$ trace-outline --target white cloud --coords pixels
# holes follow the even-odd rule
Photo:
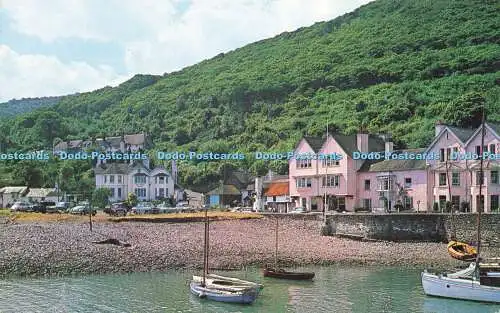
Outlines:
[[[76,92],[83,92],[103,87],[110,84],[116,84],[125,80],[127,78],[118,76],[113,69],[108,66],[93,67],[84,62],[73,62],[66,64],[54,57],[41,55],[23,55],[17,53],[5,45],[0,45],[0,87],[0,102],[6,101],[13,98],[49,96],[61,95]]]
[[[371,0],[191,0],[186,5],[185,0],[21,0],[4,0],[3,4],[11,22],[11,27],[20,33],[35,36],[47,43],[66,38],[111,42],[124,48],[124,63],[128,74],[143,73],[160,74],[177,70],[223,52],[237,48],[251,42],[269,37],[304,26],[309,26],[315,22],[330,19],[350,11]],[[107,84],[116,77],[111,69],[97,69],[81,63],[64,64],[50,57],[17,55],[16,59],[26,66],[28,57],[36,59],[39,67],[43,63],[45,77],[54,79],[40,81],[43,87],[31,85],[29,89],[9,82],[10,90],[1,92],[15,97],[35,95],[35,89],[49,95],[49,88],[70,92],[70,85],[81,90],[100,83]],[[51,74],[50,66],[55,73],[76,70],[81,77],[93,77],[93,79],[77,81],[63,81],[58,78],[58,74]],[[35,79],[30,79],[31,84],[35,83]],[[22,81],[14,77],[14,81]],[[2,94],[0,98],[9,96]]]

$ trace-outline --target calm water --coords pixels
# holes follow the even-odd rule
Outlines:
[[[142,273],[42,279],[12,279],[0,281],[0,313],[11,312],[21,313],[34,312],[200,312],[302,312],[306,313],[325,312],[430,312],[449,313],[472,312],[500,312],[500,305],[485,304],[454,300],[448,300],[424,296],[420,283],[420,270],[411,270],[398,268],[351,267],[311,267],[302,269],[314,270],[317,276],[313,282],[289,282],[262,278],[256,268],[242,272],[219,273],[263,282],[265,287],[257,301],[250,306],[223,304],[197,298],[189,293],[188,284],[192,272],[175,271],[164,273]]]

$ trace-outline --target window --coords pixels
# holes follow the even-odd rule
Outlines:
[[[363,208],[366,210],[371,210],[372,207],[371,203],[371,199],[363,199]]]
[[[405,197],[404,198],[404,208],[407,209],[412,209],[413,207],[413,197],[407,196]]]
[[[122,192],[122,189],[121,188],[117,188],[117,197],[120,198],[121,198],[122,194],[121,190]]]
[[[370,180],[365,180],[364,183],[364,189],[366,190],[370,190],[371,186],[370,185]]]
[[[453,172],[452,175],[452,186],[460,186],[460,173],[456,172]]]
[[[107,183],[107,175],[104,175],[104,183]]]
[[[490,198],[490,211],[492,212],[499,211],[499,195],[491,195]]]
[[[478,146],[476,146],[476,153],[479,157],[481,154],[481,148],[478,144]]]
[[[478,171],[476,173],[476,185],[484,184],[484,172]]]
[[[146,189],[144,188],[137,188],[134,190],[137,197],[144,198],[146,197]]]
[[[322,160],[322,166],[325,167],[339,166],[339,160],[336,160],[331,158],[327,158]]]
[[[459,210],[460,206],[460,196],[456,196],[455,195],[451,196],[451,202],[453,210]]]
[[[498,171],[491,171],[491,184],[498,184],[499,182],[499,180]]]
[[[446,149],[442,148],[440,150],[440,161],[443,162],[445,161],[445,150]]]
[[[339,176],[337,175],[327,175],[327,177],[323,177],[322,184],[323,187],[338,187],[339,185]]]
[[[378,190],[384,191],[391,190],[392,181],[393,180],[388,177],[380,177],[378,183]]]
[[[165,197],[165,189],[163,188],[159,188],[159,197],[161,198]]]
[[[134,183],[137,184],[145,184],[146,182],[146,176],[144,175],[135,175],[134,178]]]
[[[496,153],[496,149],[495,144],[490,144],[490,152],[491,154],[495,154]]]
[[[439,186],[446,186],[447,184],[447,180],[446,173],[439,173]]]
[[[412,183],[412,179],[408,177],[406,178],[405,179],[405,188],[411,188]]]
[[[451,148],[447,148],[446,151],[446,159],[449,160],[451,159]]]
[[[165,176],[160,176],[158,177],[159,181],[160,184],[164,184],[165,182]]]
[[[115,179],[114,175],[110,175],[109,180],[110,183],[114,183],[114,177]]]
[[[122,182],[122,175],[118,175],[117,178],[119,184],[123,183]]]
[[[311,178],[298,178],[297,181],[297,188],[302,188],[311,187]]]
[[[439,198],[439,207],[441,211],[445,211],[446,207],[445,209],[446,200],[447,202],[446,196],[440,195]]]
[[[111,194],[110,198],[111,197],[114,198],[115,196],[115,189],[114,188],[110,188]]]
[[[312,160],[310,159],[300,159],[302,160],[297,160],[297,168],[311,168],[312,166]]]
[[[453,154],[457,154],[458,152],[458,147],[454,147],[452,148],[453,150]]]
[[[338,200],[337,204],[339,212],[340,211],[345,211],[346,208],[345,203],[345,197],[339,197]]]

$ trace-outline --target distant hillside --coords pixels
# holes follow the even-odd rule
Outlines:
[[[9,102],[0,103],[0,117],[4,118],[7,117],[12,117],[23,113],[32,111],[36,109],[47,107],[51,106],[57,103],[62,97],[43,97],[39,98],[25,98],[17,100],[16,99],[8,101]]]
[[[64,97],[50,109],[42,109],[18,116],[0,131],[20,147],[50,145],[54,138],[84,138],[96,134],[146,131],[151,133],[158,150],[187,149],[206,151],[225,151],[290,150],[302,135],[322,135],[328,120],[330,129],[353,133],[362,127],[372,132],[390,132],[399,146],[420,147],[427,145],[432,138],[434,122],[439,119],[456,124],[471,114],[469,108],[485,99],[491,121],[500,121],[500,8],[497,1],[471,0],[400,1],[380,0],[366,5],[350,13],[327,22],[322,22],[248,45],[162,77],[138,76],[115,88],[107,87],[93,92]],[[182,165],[182,183],[186,185],[203,184],[207,177],[220,174],[220,162],[204,166]],[[254,172],[263,172],[268,166],[282,173],[288,166],[283,162],[267,163],[247,160],[234,165],[249,168]]]

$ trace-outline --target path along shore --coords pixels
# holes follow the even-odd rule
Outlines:
[[[202,267],[204,223],[159,223],[125,222],[118,223],[108,222],[95,223],[91,233],[87,223],[80,222],[24,223],[5,223],[0,221],[0,276],[30,276],[125,272],[137,272],[174,269],[189,269]],[[416,267],[453,267],[465,264],[451,258],[446,251],[446,245],[441,243],[418,243],[364,242],[332,237],[321,236],[318,221],[284,218],[280,221],[279,260],[282,266],[308,265],[347,264],[399,265]],[[273,218],[221,221],[211,223],[210,232],[210,267],[218,269],[240,269],[245,266],[260,265],[274,262],[275,232],[275,222]],[[110,244],[96,244],[91,242],[104,240],[110,238],[114,238],[130,244],[130,248]],[[499,255],[500,249],[484,248],[486,256]]]

